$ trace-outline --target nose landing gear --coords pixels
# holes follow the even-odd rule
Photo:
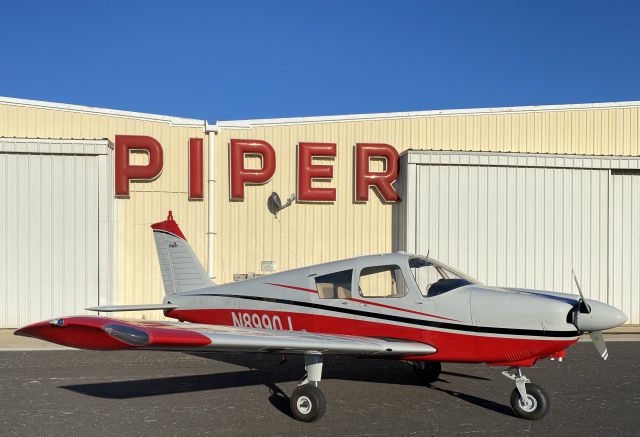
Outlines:
[[[512,392],[510,399],[511,406],[516,416],[520,418],[531,420],[540,420],[548,413],[550,406],[550,401],[546,393],[543,388],[535,384],[531,383],[529,379],[523,375],[520,367],[512,367],[501,373],[506,377],[515,381],[516,387]]]
[[[318,384],[321,379],[323,359],[321,354],[305,354],[305,369],[307,373],[301,380],[291,396],[290,401],[291,412],[295,419],[305,422],[311,422],[319,420],[324,414],[326,410],[326,400],[322,391],[318,388]]]

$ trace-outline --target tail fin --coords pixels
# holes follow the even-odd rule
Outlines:
[[[167,220],[151,225],[153,231],[166,295],[210,286],[212,283],[202,265],[186,240],[178,225],[174,220],[171,211],[169,211]]]

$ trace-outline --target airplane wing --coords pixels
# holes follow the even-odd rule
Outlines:
[[[318,353],[325,355],[346,355],[392,357],[407,357],[428,355],[436,352],[435,347],[424,343],[402,340],[356,336],[320,334],[296,331],[270,330],[214,325],[205,325],[188,323],[135,321],[93,316],[75,316],[56,319],[27,326],[16,331],[16,335],[30,336],[63,345],[83,349],[106,350],[131,349],[203,352],[210,351],[265,352],[297,354]]]

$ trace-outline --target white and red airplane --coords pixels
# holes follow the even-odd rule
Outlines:
[[[71,347],[99,350],[139,349],[144,350],[264,352],[304,355],[306,373],[289,400],[293,416],[300,421],[315,421],[325,413],[326,399],[319,389],[324,355],[341,355],[402,360],[409,362],[420,380],[429,384],[437,379],[443,362],[483,363],[509,367],[503,374],[516,382],[510,401],[515,415],[527,419],[540,419],[549,411],[549,397],[542,388],[530,382],[521,372],[521,367],[533,366],[539,359],[564,357],[567,348],[577,342],[582,333],[589,333],[602,357],[606,359],[608,354],[601,331],[623,324],[627,317],[614,307],[584,298],[577,281],[580,296],[542,291],[489,287],[431,258],[403,253],[367,256],[316,265],[221,285],[212,284],[170,212],[168,220],[152,225],[166,294],[162,304],[97,307],[88,309],[102,312],[158,309],[180,322],[129,321],[97,316],[70,316],[33,324],[16,330],[15,334],[35,337]]]

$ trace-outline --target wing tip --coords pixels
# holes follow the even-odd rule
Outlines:
[[[121,349],[148,348],[171,350],[184,350],[199,349],[212,343],[212,339],[207,336],[188,328],[177,327],[159,322],[148,323],[127,321],[105,317],[95,316],[71,316],[48,321],[44,321],[29,325],[16,330],[13,334],[36,338],[65,346],[82,349],[97,350],[116,350]]]

